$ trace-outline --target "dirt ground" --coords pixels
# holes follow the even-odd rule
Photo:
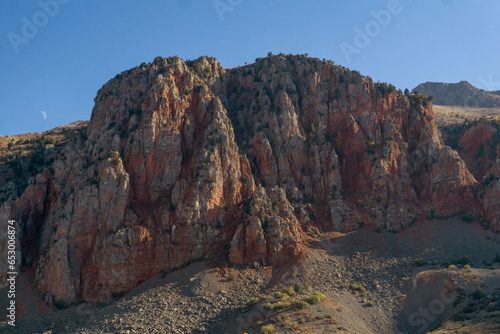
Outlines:
[[[452,318],[460,313],[467,317],[467,325],[475,321],[474,326],[494,326],[491,311],[500,286],[500,269],[498,265],[485,267],[500,251],[500,239],[498,235],[482,229],[479,225],[449,219],[445,220],[423,220],[401,233],[396,234],[385,231],[378,233],[369,226],[347,234],[335,233],[325,234],[309,244],[308,250],[301,254],[296,261],[280,268],[230,268],[222,261],[199,262],[166,275],[156,275],[123,297],[106,306],[100,307],[84,304],[57,311],[47,308],[39,299],[33,286],[32,272],[26,271],[20,279],[23,311],[14,331],[3,323],[0,327],[0,332],[11,333],[240,333],[260,333],[271,325],[276,333],[422,333],[433,330],[445,322],[445,328],[459,325]],[[326,300],[302,310],[291,307],[277,311],[268,311],[263,308],[264,299],[272,299],[273,291],[296,284],[311,285],[311,291],[319,291],[326,295]],[[245,314],[240,308],[253,296],[263,301]],[[485,291],[484,302],[473,300],[471,296],[479,286]],[[455,269],[452,264],[466,257],[471,268],[458,264]],[[473,312],[461,312],[472,302],[477,304]],[[454,303],[458,293],[463,294],[461,303]],[[4,303],[4,291],[0,291],[0,303]],[[306,298],[298,295],[288,299]]]

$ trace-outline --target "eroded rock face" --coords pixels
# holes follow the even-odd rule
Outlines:
[[[200,259],[227,256],[233,264],[282,264],[301,252],[305,234],[314,230],[352,230],[363,224],[375,224],[398,230],[411,224],[413,220],[431,210],[442,216],[453,215],[476,204],[471,189],[477,183],[456,153],[440,143],[431,107],[424,96],[403,96],[384,84],[374,84],[370,79],[332,64],[299,56],[272,56],[247,66],[226,71],[215,59],[204,57],[187,63],[178,58],[156,59],[153,63],[121,73],[99,90],[86,137],[65,148],[64,155],[53,164],[53,174],[45,170],[17,201],[7,200],[0,209],[1,218],[14,217],[22,224],[20,250],[26,266],[34,260],[37,288],[48,303],[71,303],[82,299],[93,302],[105,302],[128,291],[155,273],[172,269]]]
[[[470,127],[458,141],[458,146],[460,155],[466,163],[469,169],[478,180],[485,176],[489,170],[500,156],[500,145],[498,142],[500,135],[497,128],[490,122],[485,119],[482,119],[474,125]]]
[[[472,187],[476,182],[456,153],[441,144],[430,103],[422,96],[402,96],[383,84],[374,84],[370,79],[340,67],[320,61],[298,57],[273,56],[259,61],[253,65],[231,70],[215,88],[226,107],[234,126],[237,143],[251,163],[256,181],[265,186],[278,186],[284,189],[288,198],[293,198],[294,189],[298,189],[294,203],[299,206],[311,205],[311,214],[317,218],[314,223],[328,229],[351,230],[363,223],[373,223],[398,230],[407,226],[422,212],[433,211],[438,215],[445,216],[455,214],[460,207],[470,207],[473,201]]]
[[[479,193],[480,201],[483,207],[484,213],[484,217],[489,224],[490,229],[496,232],[500,232],[500,161],[497,162],[484,177],[481,181],[481,189]]]

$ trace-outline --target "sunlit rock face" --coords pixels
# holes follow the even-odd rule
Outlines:
[[[213,58],[203,57],[193,61],[184,61],[177,57],[161,58],[117,75],[99,90],[86,135],[65,147],[63,155],[53,163],[52,170],[39,175],[18,199],[5,201],[0,208],[1,219],[15,219],[20,222],[19,252],[25,266],[35,265],[37,288],[46,302],[69,304],[79,301],[104,302],[125,293],[156,273],[171,270],[201,259],[223,257],[233,264],[281,265],[303,251],[305,235],[314,231],[351,231],[366,223],[397,230],[403,229],[420,217],[432,212],[437,216],[450,216],[477,206],[473,190],[477,183],[455,151],[441,144],[431,105],[423,95],[401,95],[390,85],[373,83],[371,79],[333,64],[301,56],[278,55],[262,59],[251,65],[226,70]],[[487,219],[498,226],[494,205],[487,195],[484,200]],[[6,241],[2,240],[2,252],[6,252]]]

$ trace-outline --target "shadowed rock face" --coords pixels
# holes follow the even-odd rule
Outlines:
[[[500,107],[500,97],[497,91],[485,91],[475,87],[465,80],[458,83],[448,83],[428,82],[421,84],[413,89],[413,92],[417,92],[423,94],[434,97],[434,103],[438,105],[458,106],[479,107],[487,108],[492,107]]]
[[[487,120],[482,119],[475,125],[470,127],[458,141],[459,153],[467,165],[469,169],[479,181],[485,175],[500,156],[497,152],[500,152],[500,147],[498,143],[500,138],[500,135],[497,128],[499,128],[498,124],[486,121]]]
[[[119,74],[98,91],[86,137],[65,148],[64,155],[54,162],[52,175],[48,170],[38,176],[17,200],[6,201],[0,208],[2,220],[15,219],[20,223],[19,243],[24,266],[32,264],[36,267],[37,287],[47,302],[70,303],[80,300],[103,302],[128,291],[155,273],[172,269],[200,259],[225,256],[234,264],[282,264],[302,252],[304,234],[320,230],[352,230],[363,224],[375,224],[396,230],[402,229],[427,212],[434,211],[436,215],[449,216],[477,206],[472,189],[477,183],[456,152],[441,144],[430,104],[424,96],[403,96],[384,84],[375,84],[369,79],[339,66],[300,56],[271,56],[248,66],[226,70],[212,57],[185,62],[179,58],[157,59],[152,63]]]
[[[479,194],[480,201],[482,205],[482,209],[484,210],[484,217],[488,223],[490,229],[496,232],[500,232],[500,158],[484,177],[483,177]]]

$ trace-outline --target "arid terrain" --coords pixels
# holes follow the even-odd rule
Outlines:
[[[468,107],[450,106],[438,105],[434,104],[433,107],[436,117],[436,122],[440,127],[453,124],[460,123],[466,120],[471,120],[483,118],[494,120],[500,120],[500,108],[486,108]]]
[[[85,303],[62,310],[54,311],[46,306],[35,291],[22,284],[20,309],[23,319],[19,324],[19,333],[163,333],[263,333],[262,328],[272,325],[280,333],[424,333],[446,324],[434,333],[453,333],[452,328],[458,328],[464,333],[497,333],[500,328],[500,263],[487,255],[499,251],[500,239],[496,234],[484,231],[481,226],[454,220],[425,220],[400,233],[380,232],[366,227],[351,233],[326,233],[309,242],[309,248],[294,261],[279,268],[234,267],[220,261],[195,263],[169,274],[157,274],[129,293],[107,305],[98,307]],[[327,297],[317,304],[298,306],[296,301],[305,300],[317,290]],[[273,292],[291,288],[296,287],[298,292],[289,297],[276,299]],[[292,304],[271,310],[263,306],[267,303],[275,304],[280,302]],[[480,288],[485,295],[475,299],[474,292]],[[258,300],[250,307],[244,307],[253,298]],[[26,283],[28,272],[19,281]]]
[[[500,128],[498,107],[433,106],[430,96],[398,92],[393,85],[377,82],[326,60],[281,54],[257,59],[254,64],[225,70],[215,58],[203,57],[189,62],[176,57],[160,58],[120,73],[98,91],[90,122],[81,121],[39,134],[0,137],[0,220],[16,219],[18,321],[15,330],[2,321],[0,331],[8,333],[498,333],[500,329]],[[490,94],[468,85],[433,85],[449,101],[496,101]],[[7,312],[6,276],[1,272],[0,310]],[[0,236],[0,254],[6,254],[7,238]],[[473,97],[464,100],[463,86]]]

